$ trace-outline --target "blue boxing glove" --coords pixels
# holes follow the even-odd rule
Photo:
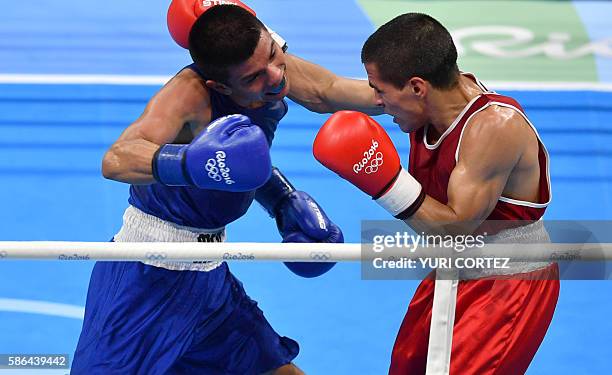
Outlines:
[[[212,122],[189,144],[166,144],[161,146],[153,158],[152,164],[153,176],[160,183],[170,186],[195,186],[199,188],[238,192],[252,191],[263,185],[270,178],[271,168],[271,162],[268,143],[264,132],[247,117],[242,115],[229,115],[218,119]]]
[[[266,184],[257,190],[255,198],[276,221],[279,232],[283,239],[283,243],[292,242],[301,242],[308,243],[317,242],[340,243],[344,242],[342,231],[338,226],[331,222],[323,210],[310,195],[301,191],[297,191],[277,168],[273,168],[271,177]],[[297,275],[308,278],[320,276],[330,270],[336,264],[331,262],[285,262],[286,266]]]

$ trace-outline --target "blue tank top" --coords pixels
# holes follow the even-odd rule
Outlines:
[[[170,222],[189,227],[211,229],[223,227],[246,213],[254,198],[255,192],[235,193],[213,190],[206,190],[193,187],[171,187],[156,183],[148,185],[131,185],[129,203],[144,212]],[[284,100],[268,103],[258,109],[247,109],[239,106],[228,97],[213,90],[208,90],[211,98],[212,116],[211,121],[223,116],[231,114],[242,114],[247,116],[262,129],[271,145],[277,125],[287,112],[288,108]],[[186,67],[201,75],[193,64]]]

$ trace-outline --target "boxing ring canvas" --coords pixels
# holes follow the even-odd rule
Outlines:
[[[88,3],[59,0],[39,0],[34,8],[7,1],[0,17],[0,240],[108,241],[118,229],[127,203],[127,186],[101,178],[101,156],[121,131],[139,115],[147,102],[165,80],[190,62],[188,52],[174,45],[165,28],[166,1],[110,1]],[[521,102],[550,151],[553,201],[546,214],[547,219],[612,220],[612,23],[606,16],[612,13],[612,5],[604,2],[520,2],[524,9],[502,2],[488,10],[490,18],[478,21],[474,14],[475,1],[446,2],[346,0],[298,2],[279,0],[250,0],[259,17],[288,41],[289,52],[324,66],[338,74],[353,77],[366,76],[358,56],[364,39],[385,20],[406,10],[432,13],[459,35],[464,50],[459,67],[474,71],[486,83]],[[387,370],[393,341],[418,282],[405,280],[374,281],[362,280],[358,263],[342,263],[318,279],[299,279],[278,262],[234,263],[229,265],[279,333],[295,338],[302,348],[296,363],[309,374],[382,374]],[[78,337],[92,262],[0,261],[0,353],[73,353]],[[548,333],[529,370],[528,374],[606,374],[612,366],[612,348],[608,339],[612,334],[612,284],[608,281],[563,281],[557,309]],[[273,161],[300,188],[315,197],[333,220],[341,226],[348,242],[359,242],[361,219],[387,219],[386,213],[356,189],[323,168],[312,156],[312,139],[327,116],[311,113],[291,102],[289,112],[277,131],[272,153]],[[229,242],[279,242],[274,222],[255,203],[247,215],[228,227]],[[377,118],[386,127],[406,165],[408,138],[386,117]],[[511,40],[515,43],[510,49],[491,42],[492,35],[497,40]]]

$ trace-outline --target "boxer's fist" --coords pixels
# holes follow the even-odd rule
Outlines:
[[[275,217],[279,231],[283,239],[283,243],[290,243],[294,242],[305,243],[315,242],[322,243],[343,243],[344,239],[341,229],[331,221],[323,210],[315,200],[308,194],[302,191],[294,191],[285,197],[280,203]],[[285,265],[294,273],[303,277],[310,278],[319,276],[330,270],[336,264],[332,262],[285,262]]]
[[[342,232],[338,226],[331,221],[320,206],[311,196],[304,192],[296,190],[283,174],[277,168],[273,168],[271,176],[267,183],[256,191],[255,198],[269,214],[272,217],[276,219],[277,227],[284,243],[289,242],[312,243],[318,242],[327,243],[342,243],[344,240]],[[331,269],[336,264],[331,262],[285,262],[286,266],[297,275],[308,278],[320,276]]]
[[[255,16],[256,14],[254,11],[239,0],[173,0],[169,7],[167,15],[167,24],[170,34],[177,44],[184,48],[189,48],[189,34],[193,25],[199,16],[212,7],[218,5],[237,5],[247,10]]]
[[[421,204],[425,197],[420,184],[405,170],[401,166],[398,154],[391,140],[382,127],[370,117],[360,112],[348,111],[340,111],[331,116],[321,128],[314,141],[313,150],[315,158],[325,166],[356,186],[374,199],[395,217],[404,218],[412,215]]]
[[[355,185],[367,194],[376,198],[382,194],[389,185],[397,176],[401,170],[400,159],[392,142],[383,128],[368,116],[360,112],[348,111],[340,111],[331,116],[319,131],[314,142],[313,152],[316,159],[327,167]]]
[[[265,134],[257,125],[252,124],[248,117],[241,115],[229,115],[215,120],[188,145],[167,144],[160,147],[153,159],[153,175],[158,182],[171,186],[183,186],[190,185],[205,189],[221,190],[235,192],[241,192],[254,190],[263,185],[271,175],[271,162],[268,143]]]

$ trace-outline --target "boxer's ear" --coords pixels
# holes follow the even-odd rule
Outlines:
[[[406,83],[405,88],[407,88],[411,90],[413,94],[420,97],[424,97],[427,94],[428,88],[427,82],[421,78],[417,77],[411,77]]]

